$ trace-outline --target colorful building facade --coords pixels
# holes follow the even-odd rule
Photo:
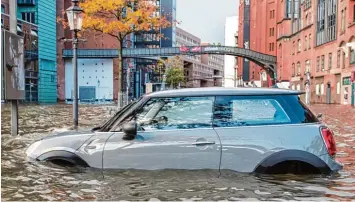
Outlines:
[[[25,69],[25,98],[28,102],[51,103],[57,102],[56,59],[56,7],[56,0],[17,0],[17,34],[24,37]],[[4,0],[1,2],[2,22],[2,29],[9,29],[9,20],[12,16],[9,15],[9,0]]]

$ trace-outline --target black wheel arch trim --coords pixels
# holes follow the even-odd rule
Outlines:
[[[42,161],[48,161],[56,159],[63,160],[67,161],[76,165],[82,166],[85,167],[89,167],[89,166],[86,161],[85,162],[82,158],[75,154],[71,152],[63,150],[58,150],[54,151],[51,151],[44,153],[38,157],[37,156],[37,160]]]
[[[269,156],[260,163],[256,167],[254,171],[256,173],[265,173],[265,171],[269,168],[274,166],[279,163],[286,161],[299,161],[307,163],[315,167],[320,170],[321,173],[329,173],[332,171],[329,167],[325,162],[315,155],[311,153],[305,151],[297,150],[283,150],[285,151],[280,151],[273,154]]]

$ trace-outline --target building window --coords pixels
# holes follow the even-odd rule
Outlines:
[[[320,88],[319,84],[316,84],[316,95],[319,95],[320,93]]]
[[[305,10],[311,7],[312,0],[305,0],[304,3],[304,10]]]
[[[353,6],[353,22],[355,22],[355,3]]]
[[[322,92],[320,92],[322,96],[324,93],[324,83],[321,84],[321,88],[320,91]]]
[[[295,64],[293,62],[292,67],[292,76],[295,76]]]
[[[320,66],[320,57],[318,56],[317,58],[316,71],[319,72]]]
[[[301,40],[299,38],[298,43],[298,52],[302,51],[301,50]]]
[[[345,68],[346,64],[346,61],[345,52],[343,52],[342,57],[342,68]]]
[[[5,10],[5,5],[3,4],[1,4],[1,13],[6,13]]]
[[[317,46],[332,41],[336,39],[336,18],[337,4],[337,0],[318,0],[317,11],[317,19],[316,44]]]
[[[292,52],[292,55],[294,55],[296,51],[295,41],[294,40],[293,45],[292,50],[293,48]]]
[[[324,69],[325,57],[323,54],[321,57],[321,71],[322,71],[326,70]]]
[[[35,23],[35,13],[33,12],[23,12],[21,13],[22,17],[22,20],[32,23]]]
[[[355,49],[352,49],[351,47],[350,54],[350,64],[355,64]]]
[[[345,10],[341,10],[341,27],[340,34],[343,34],[345,31]]]
[[[286,4],[286,10],[285,8],[286,14],[286,18],[291,18],[292,16],[291,10],[292,6],[292,0],[285,0],[287,1]]]
[[[306,60],[305,65],[305,72],[311,72],[310,60]]]
[[[341,52],[341,50],[338,50],[337,53],[337,68],[340,68]]]
[[[329,53],[328,62],[328,69],[330,70],[332,67],[332,53]]]
[[[309,42],[308,48],[311,49],[312,45],[311,38],[311,34],[309,34],[308,41],[309,41],[308,44]]]
[[[341,87],[339,80],[336,85],[337,86],[336,88],[336,92],[339,96]]]
[[[301,74],[301,67],[300,62],[297,62],[297,75],[300,76]]]
[[[305,38],[304,49],[306,51],[308,47],[308,37],[306,34]]]

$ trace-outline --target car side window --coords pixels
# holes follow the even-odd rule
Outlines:
[[[203,128],[212,128],[212,121],[213,109],[214,97],[177,97],[175,98],[153,98],[148,101],[135,116],[135,119],[142,130],[163,130],[180,129]]]
[[[263,125],[267,125],[282,124],[291,123],[291,120],[277,99],[272,97],[254,96],[218,96],[216,99],[216,105],[214,115],[214,125],[217,127],[227,127],[244,126]]]

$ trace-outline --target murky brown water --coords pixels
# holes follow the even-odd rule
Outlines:
[[[329,124],[335,132],[338,145],[338,159],[345,164],[345,169],[336,176],[327,177],[317,176],[295,176],[291,175],[275,176],[257,176],[232,172],[225,173],[217,179],[213,171],[174,171],[170,170],[162,171],[115,171],[105,172],[105,179],[100,170],[85,169],[81,170],[60,168],[49,164],[26,162],[24,150],[33,140],[46,135],[63,131],[70,129],[71,121],[71,105],[20,106],[20,137],[9,137],[10,127],[10,115],[9,106],[2,105],[1,125],[2,139],[2,160],[1,164],[2,178],[2,200],[9,200],[105,200],[150,200],[154,199],[165,200],[295,200],[350,200],[355,198],[355,109],[350,107],[318,105],[312,108],[317,112],[322,112],[325,116],[324,121]],[[88,106],[80,106],[80,127],[84,128],[99,124],[110,116],[106,106],[86,105]]]

